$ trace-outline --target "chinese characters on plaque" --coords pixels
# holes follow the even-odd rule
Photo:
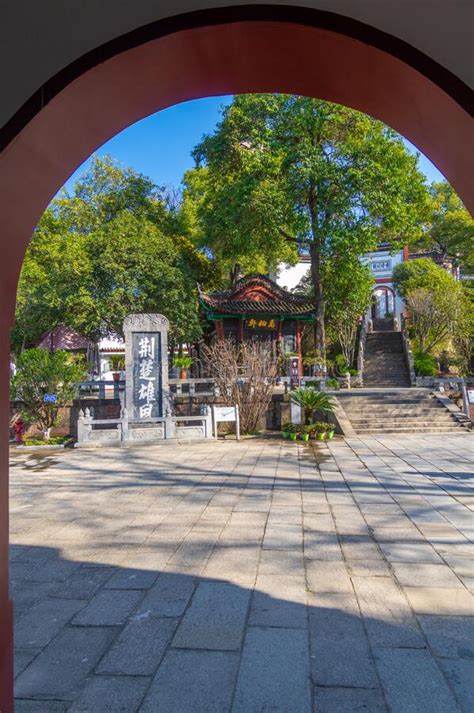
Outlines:
[[[147,419],[162,416],[161,356],[161,336],[159,332],[154,333],[134,332],[132,336],[133,364],[133,396],[134,418]]]
[[[263,319],[254,318],[246,320],[245,326],[251,329],[265,329],[274,330],[278,327],[275,319]]]

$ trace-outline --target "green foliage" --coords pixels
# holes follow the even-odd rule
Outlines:
[[[449,183],[443,181],[433,183],[430,188],[430,192],[432,200],[432,209],[429,226],[424,238],[420,243],[420,247],[427,249],[433,249],[437,251],[446,259],[450,260],[456,266],[460,266],[462,271],[467,274],[474,274],[474,221]]]
[[[173,364],[176,368],[181,369],[188,369],[192,366],[193,360],[191,357],[185,356],[178,356],[173,358]]]
[[[330,389],[338,389],[339,387],[339,382],[337,378],[328,378],[326,381],[326,387]]]
[[[401,138],[388,128],[368,116],[335,104],[299,96],[279,95],[246,95],[235,97],[233,103],[224,110],[222,120],[213,134],[205,137],[194,152],[198,168],[186,177],[185,203],[189,199],[192,205],[187,211],[191,214],[201,245],[236,269],[246,259],[256,263],[263,260],[268,266],[282,261],[295,262],[298,249],[306,249],[311,256],[312,278],[316,317],[316,348],[322,357],[325,349],[324,320],[326,297],[323,276],[326,264],[337,256],[355,259],[376,246],[380,240],[389,240],[393,245],[415,240],[421,235],[428,208],[428,194],[415,157],[408,152]]]
[[[358,372],[354,367],[349,366],[344,355],[342,354],[338,354],[335,356],[334,363],[337,371],[340,375],[344,375],[348,373],[352,376],[357,376]]]
[[[306,424],[310,424],[313,416],[315,412],[329,413],[334,411],[335,405],[331,397],[323,391],[317,391],[312,387],[300,387],[290,392],[290,397],[292,401],[302,407],[304,411]]]
[[[429,258],[420,258],[413,260],[405,261],[396,265],[393,274],[393,280],[395,288],[400,296],[405,299],[410,291],[420,288],[447,290],[454,289],[457,283],[454,277],[443,268],[439,266]]]
[[[39,446],[47,444],[48,445],[63,445],[67,443],[71,440],[69,437],[53,437],[45,441],[44,439],[36,438],[29,438],[23,439],[24,445],[31,446]]]
[[[16,373],[11,382],[11,390],[12,398],[22,402],[21,411],[23,419],[28,423],[34,423],[46,430],[56,425],[60,408],[74,397],[77,385],[85,376],[85,365],[75,357],[64,351],[59,351],[50,352],[41,348],[34,348],[22,352],[16,363]],[[44,394],[53,394],[57,397],[55,402],[44,402]]]
[[[112,371],[121,371],[125,370],[125,356],[117,354],[112,354],[109,359],[110,367]]]
[[[77,183],[72,194],[63,191],[52,203],[41,219],[27,252],[18,289],[16,321],[12,336],[13,348],[17,353],[34,343],[44,332],[61,324],[67,324],[93,340],[110,331],[121,333],[123,319],[129,312],[162,312],[170,319],[170,338],[176,342],[194,341],[201,336],[202,329],[199,316],[196,283],[206,285],[211,273],[211,264],[206,255],[196,249],[190,239],[180,234],[177,212],[167,194],[145,177],[106,158],[94,160],[90,169]]]
[[[414,356],[414,365],[416,374],[420,376],[435,376],[438,371],[436,361],[433,356],[427,353],[417,352]]]
[[[329,260],[325,266],[323,278],[327,303],[326,312],[326,321],[329,331],[333,333],[340,346],[347,365],[352,365],[354,361],[358,327],[361,316],[365,313],[370,304],[374,280],[369,266],[363,264],[357,259],[348,260],[343,257]]]
[[[428,353],[437,347],[452,344],[461,362],[461,371],[466,372],[470,365],[474,335],[474,324],[472,291],[456,280],[452,275],[428,258],[422,258],[398,264],[394,271],[394,283],[399,294],[406,300],[410,313],[410,333],[414,337],[418,352]]]

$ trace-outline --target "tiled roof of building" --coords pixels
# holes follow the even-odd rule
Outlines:
[[[233,288],[206,294],[200,292],[200,300],[206,310],[215,314],[255,314],[309,316],[313,314],[314,308],[306,297],[293,294],[283,289],[272,280],[263,275],[253,274],[240,279]]]
[[[85,337],[74,329],[65,325],[59,325],[58,327],[43,334],[37,344],[38,347],[49,349],[70,351],[85,350],[92,346],[92,343]]]

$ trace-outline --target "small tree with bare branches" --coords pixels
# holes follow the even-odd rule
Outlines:
[[[268,348],[265,344],[250,341],[238,345],[232,340],[222,340],[203,348],[203,355],[209,375],[214,378],[222,400],[227,405],[237,405],[239,409],[241,428],[243,432],[251,433],[256,431],[261,420],[265,415],[271,400],[273,388],[277,374],[277,363],[270,357]]]

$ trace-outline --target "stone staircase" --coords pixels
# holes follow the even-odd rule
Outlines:
[[[366,389],[337,392],[337,399],[353,429],[357,435],[400,433],[428,433],[461,432],[465,430],[462,421],[457,419],[435,396],[425,389],[408,389],[371,391]],[[466,417],[466,426],[470,421]]]
[[[369,388],[395,388],[410,387],[409,373],[406,365],[401,332],[391,331],[368,333],[365,348],[363,375],[363,386]]]

